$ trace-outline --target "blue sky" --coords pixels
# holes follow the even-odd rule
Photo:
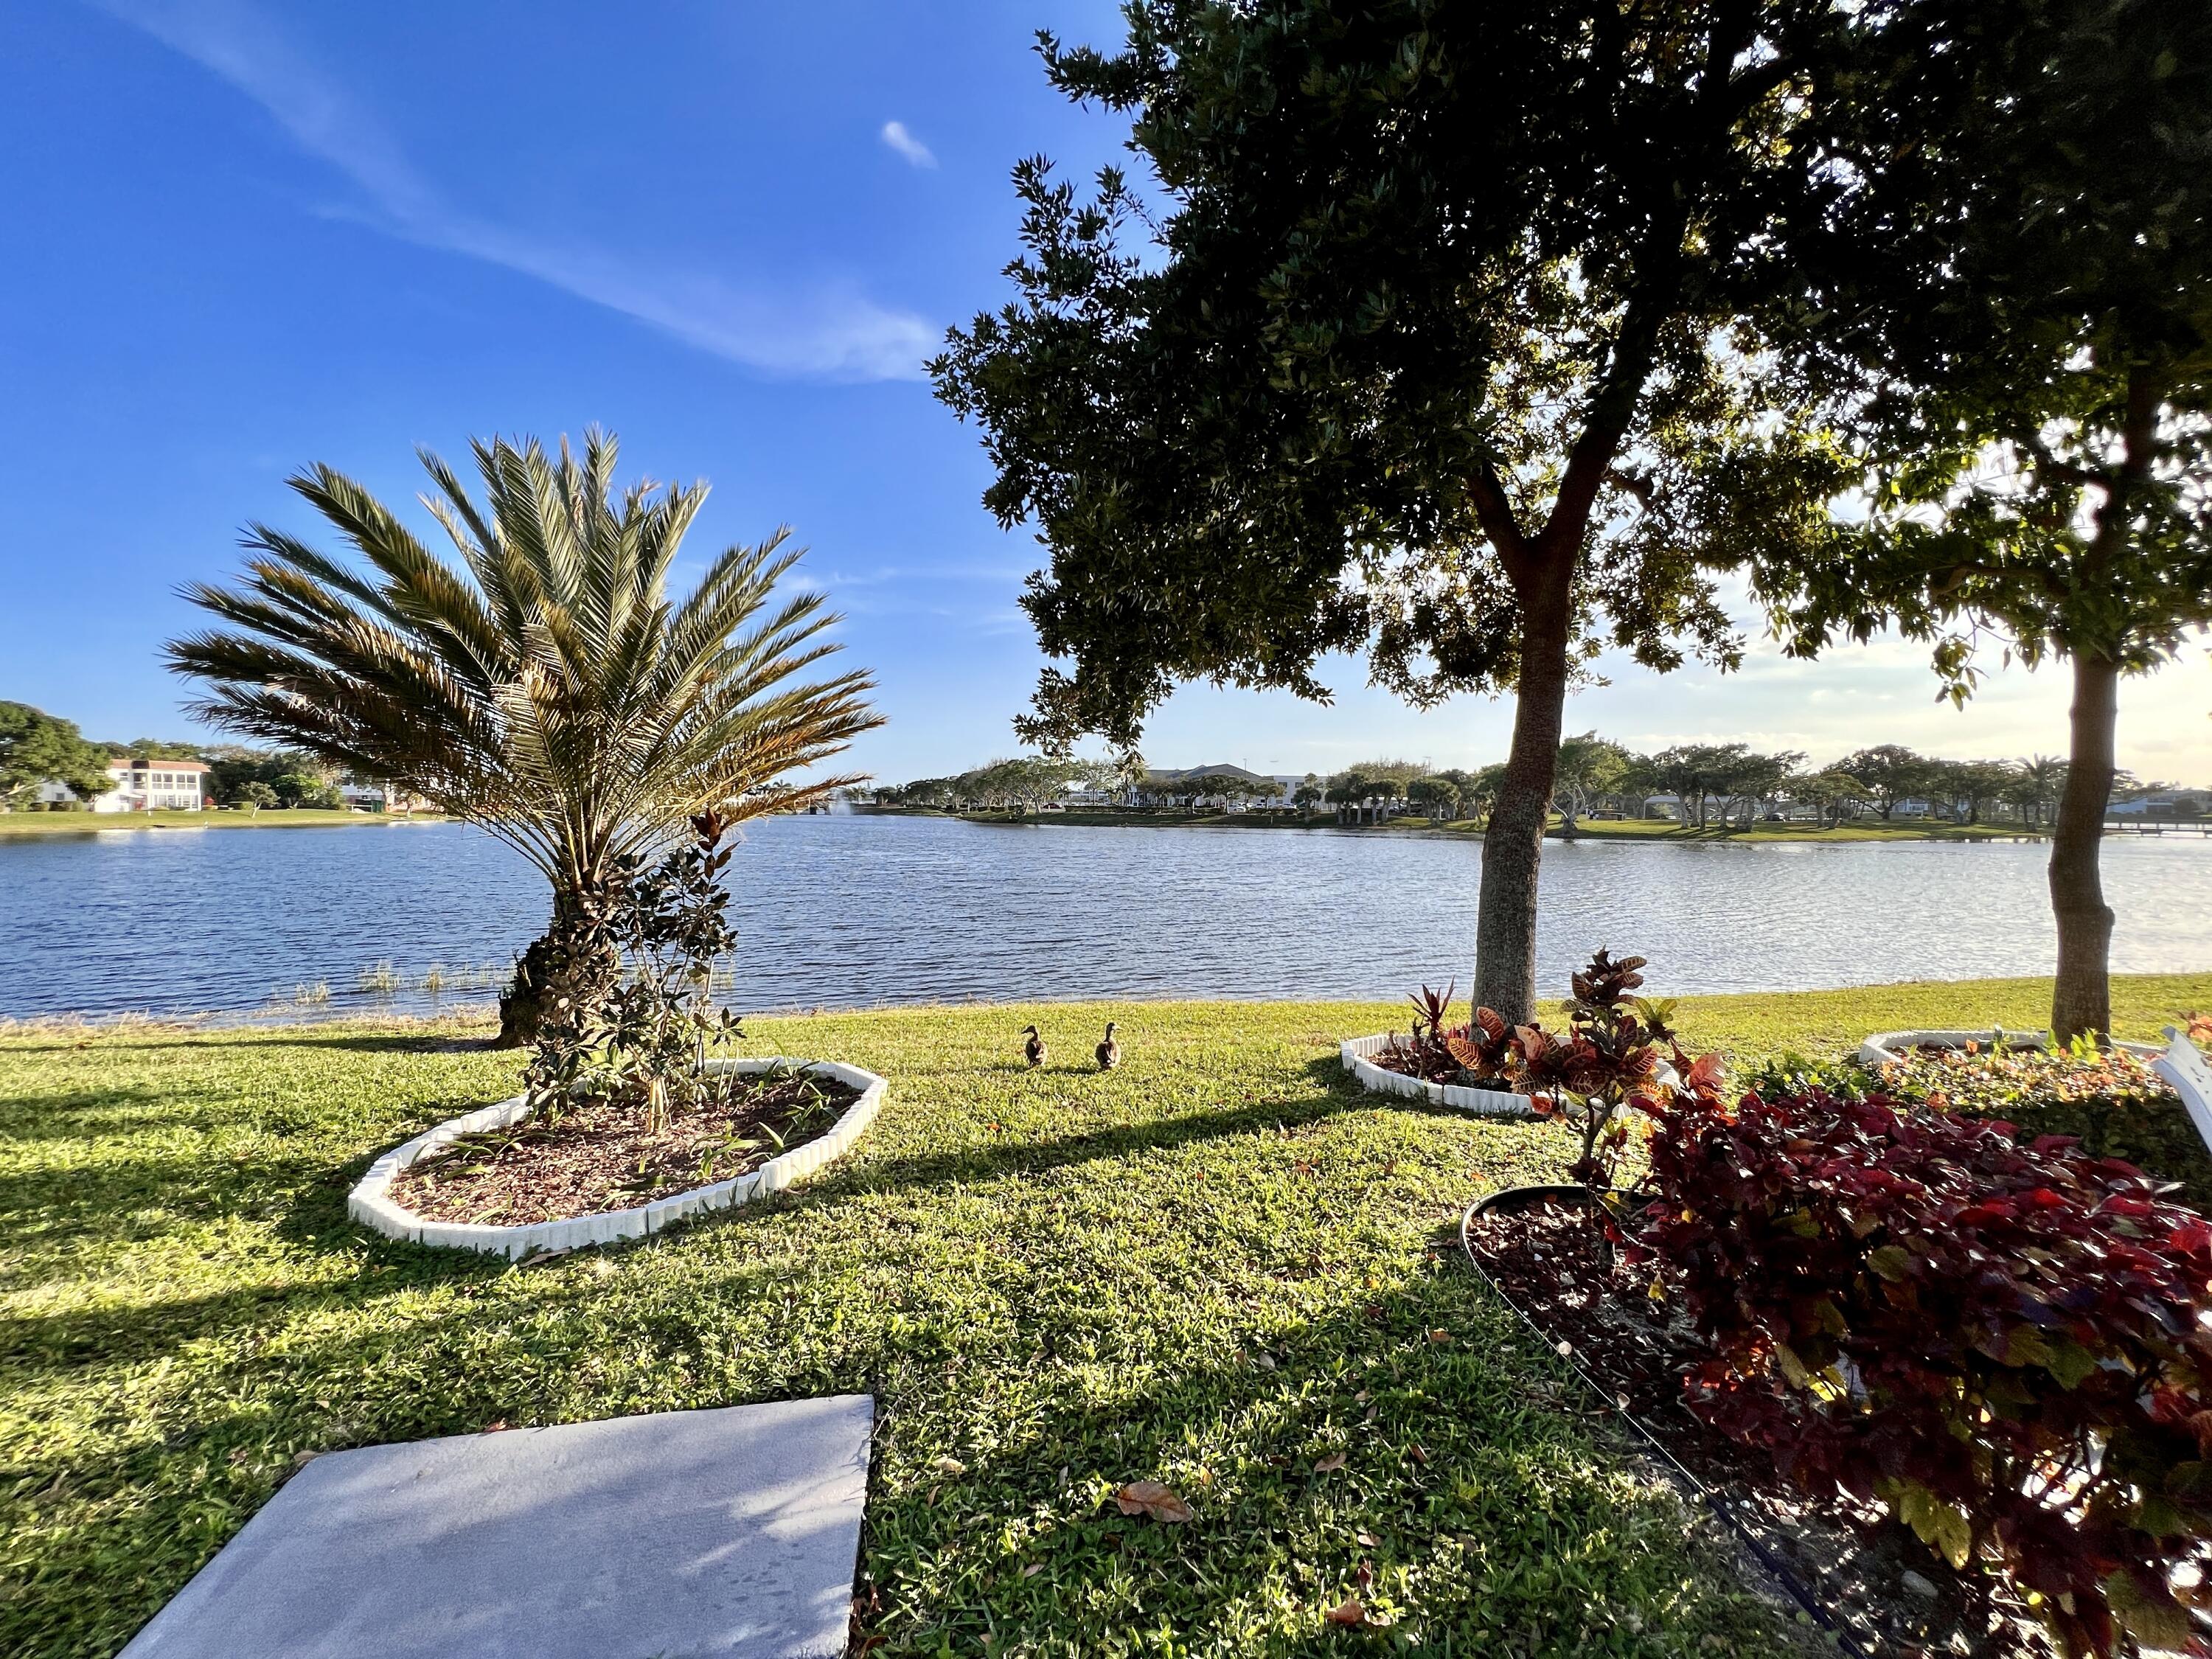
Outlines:
[[[398,503],[415,494],[416,444],[459,457],[471,434],[617,431],[629,473],[711,480],[715,492],[693,536],[703,554],[789,523],[839,609],[851,659],[876,672],[889,726],[863,741],[859,763],[895,781],[1008,753],[1039,659],[1014,598],[1036,551],[1025,532],[1001,533],[976,502],[988,475],[974,436],[932,398],[919,365],[947,325],[1000,301],[1017,216],[1006,173],[1017,157],[1042,151],[1080,176],[1120,155],[1120,125],[1052,94],[1031,51],[1036,28],[1101,41],[1118,33],[1110,4],[823,1],[800,5],[508,3],[287,7],[234,0],[18,0],[0,16],[0,696],[35,702],[106,738],[188,732],[158,646],[194,623],[175,586],[234,568],[238,526],[253,517],[313,528],[281,481],[295,466],[327,460]],[[1807,665],[1759,647],[1743,674],[1651,676],[1626,664],[1569,706],[1569,721],[1638,744],[1732,738],[1832,756],[1884,739],[1957,756],[2063,750],[2067,685],[2058,672],[1996,674],[1964,714],[1937,705],[1922,650],[1890,641]],[[1146,752],[1163,765],[1233,761],[1270,771],[1324,769],[1380,752],[1468,765],[1503,755],[1510,708],[1472,698],[1415,714],[1341,663],[1334,708],[1200,687],[1181,692],[1153,723]],[[2212,676],[2201,649],[2123,697],[2122,759],[2146,775],[2212,781]]]

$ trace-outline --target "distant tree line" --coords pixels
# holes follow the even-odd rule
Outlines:
[[[1657,797],[1671,797],[1674,813],[1692,829],[1748,823],[1781,811],[1828,828],[1865,817],[1890,823],[1908,803],[1920,803],[1923,814],[1959,824],[2000,821],[2031,829],[2047,829],[2066,788],[2068,763],[2045,754],[2022,759],[1954,759],[1927,756],[1894,743],[1864,748],[1817,769],[1799,750],[1760,751],[1744,743],[1679,744],[1646,754],[1591,732],[1562,739],[1551,809],[1569,823],[1599,813],[1647,817]],[[1389,758],[1362,762],[1330,774],[1309,773],[1294,788],[1231,773],[1166,777],[1150,772],[1139,755],[1103,762],[1032,756],[998,760],[959,774],[860,792],[877,804],[936,809],[1030,811],[1081,791],[1105,792],[1126,807],[1188,808],[1211,803],[1276,804],[1315,813],[1334,809],[1339,819],[1372,823],[1413,814],[1437,822],[1486,821],[1505,785],[1504,762],[1468,771]],[[2172,817],[2201,816],[2212,791],[2178,791],[2122,773],[2118,781],[2123,797],[2176,793]]]
[[[1694,828],[1753,820],[1770,808],[1811,809],[1822,828],[1866,817],[1890,822],[1907,802],[1922,802],[1929,815],[1962,824],[2003,818],[2027,828],[2046,828],[2066,787],[2067,762],[2047,755],[2016,760],[1951,759],[1926,756],[1893,743],[1862,749],[1822,768],[1808,768],[1800,751],[1762,752],[1743,743],[1680,744],[1643,754],[1592,732],[1562,738],[1551,806],[1568,822],[1607,811],[1641,817],[1655,796],[1673,796],[1680,821]],[[1401,806],[1434,820],[1486,819],[1504,783],[1504,763],[1468,772],[1383,761],[1308,780],[1293,799],[1371,813]],[[2122,773],[2122,791],[2138,795],[2167,789]],[[2185,800],[2174,815],[2192,815]]]
[[[301,751],[143,738],[122,743],[85,738],[76,724],[21,702],[0,702],[0,805],[17,811],[35,804],[41,785],[59,783],[75,798],[59,807],[85,806],[112,786],[106,768],[116,759],[198,760],[210,766],[206,791],[222,806],[337,808],[345,805],[334,769]]]

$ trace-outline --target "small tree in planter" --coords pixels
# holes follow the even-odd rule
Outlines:
[[[626,963],[628,971],[600,997],[562,1000],[542,1027],[525,1088],[540,1113],[550,1118],[588,1098],[636,1105],[655,1133],[666,1126],[672,1103],[699,1098],[716,1085],[705,1064],[708,1047],[743,1037],[738,1017],[712,1003],[712,964],[737,942],[726,913],[729,896],[719,878],[732,854],[722,842],[735,820],[711,809],[690,819],[692,836],[648,868],[636,854],[621,860],[605,894],[596,896],[586,917],[599,955]]]
[[[1669,1021],[1674,1004],[1634,996],[1646,959],[1634,957],[1615,960],[1602,948],[1572,980],[1573,995],[1565,1006],[1569,1024],[1565,1033],[1547,1033],[1534,1023],[1514,1029],[1504,1048],[1504,1062],[1516,1087],[1529,1095],[1538,1113],[1563,1120],[1579,1134],[1581,1153],[1568,1171],[1572,1179],[1601,1194],[1610,1191],[1638,1114],[1650,1120],[1662,1117],[1680,1091],[1714,1089],[1721,1079],[1718,1056],[1710,1054],[1693,1062],[1680,1052]],[[1662,1044],[1673,1061],[1674,1081],[1667,1080],[1662,1066]]]
[[[1601,1194],[1610,1191],[1638,1117],[1661,1118],[1680,1092],[1710,1093],[1718,1089],[1722,1073],[1717,1054],[1692,1060],[1679,1049],[1670,1022],[1674,1004],[1632,994],[1644,984],[1642,957],[1616,959],[1601,948],[1572,980],[1565,1032],[1548,1032],[1535,1020],[1515,1026],[1489,1007],[1478,1007],[1464,1026],[1447,1024],[1453,988],[1440,995],[1426,986],[1410,999],[1416,1014],[1408,1043],[1392,1042],[1377,1062],[1427,1081],[1477,1086],[1502,1085],[1529,1097],[1534,1111],[1565,1121],[1580,1137],[1580,1153],[1568,1171],[1572,1180]]]

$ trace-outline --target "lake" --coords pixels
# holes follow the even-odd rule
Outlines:
[[[725,1000],[743,1009],[1086,997],[1395,998],[1419,982],[1469,979],[1480,845],[1467,840],[1314,831],[1002,825],[839,814],[751,823],[732,866],[732,909],[747,946]],[[487,1000],[547,914],[544,884],[521,860],[470,826],[425,825],[138,830],[0,839],[0,1014],[408,1011]],[[1543,863],[1540,968],[1544,994],[1563,994],[1569,969],[1600,945],[1649,956],[1658,994],[2048,973],[2053,948],[2040,845],[1912,842],[1796,845],[1549,842]],[[2107,841],[2104,856],[2118,972],[2212,969],[2212,840],[2130,837]],[[434,996],[422,988],[434,967],[444,982]]]

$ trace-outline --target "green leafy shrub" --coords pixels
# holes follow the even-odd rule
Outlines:
[[[641,1109],[650,1129],[666,1125],[672,1106],[738,1085],[705,1070],[708,1047],[743,1036],[736,1013],[712,1003],[713,963],[733,946],[737,937],[726,915],[729,896],[719,879],[732,854],[721,842],[735,818],[711,810],[691,818],[692,836],[650,867],[636,854],[617,860],[611,881],[579,912],[579,949],[622,965],[618,979],[603,997],[562,998],[539,1031],[525,1089],[547,1119],[584,1100],[610,1100]]]

